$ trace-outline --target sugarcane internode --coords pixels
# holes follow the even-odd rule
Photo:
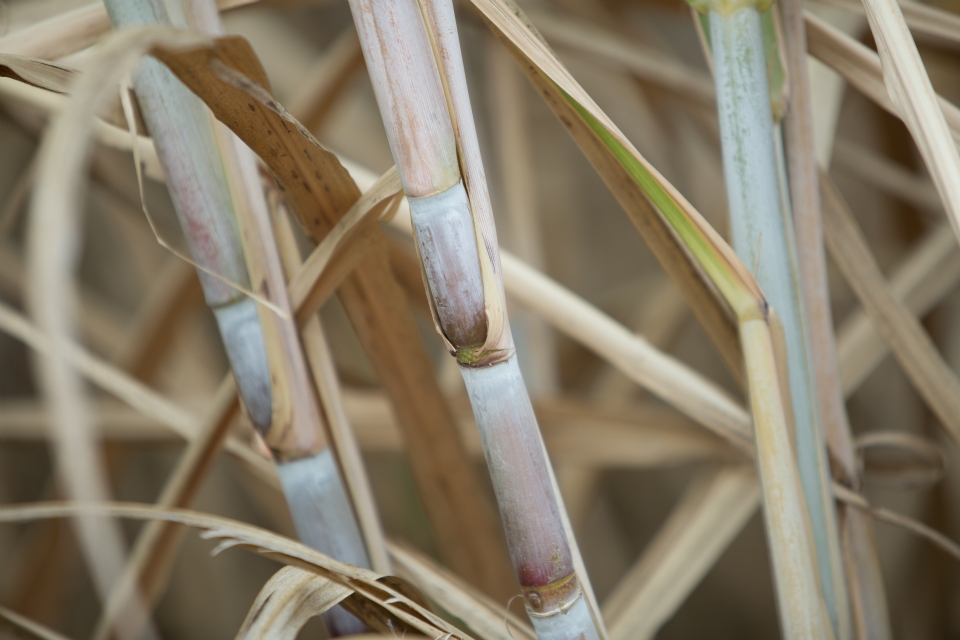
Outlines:
[[[424,277],[428,288],[437,326],[454,353],[479,349],[483,345],[487,331],[481,273],[470,204],[462,182],[458,182],[439,193],[421,197],[408,197],[418,252],[421,258]]]

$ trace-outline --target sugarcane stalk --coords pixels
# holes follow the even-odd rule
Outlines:
[[[198,271],[208,306],[213,310],[247,412],[277,459],[277,470],[300,539],[309,545],[340,560],[368,568],[370,563],[335,457],[326,444],[325,421],[303,355],[258,174],[254,155],[211,117],[205,106],[165,67],[153,59],[145,59],[133,82],[144,117],[154,140],[171,196]],[[107,10],[115,27],[173,22],[176,26],[194,26],[216,35],[221,31],[214,2],[192,2],[186,5],[158,0],[106,0]],[[330,634],[341,636],[364,632],[364,624],[338,606],[323,615]],[[261,309],[245,291],[252,288],[273,304],[285,317]]]
[[[329,434],[329,407],[321,406],[305,358],[265,197],[255,155],[225,127],[217,123],[220,155],[225,164],[246,251],[254,289],[267,296],[281,309],[282,316],[261,307],[260,321],[273,345],[270,373],[283,379],[285,384],[274,384],[274,397],[281,393],[288,393],[289,415],[275,417],[266,436],[277,460],[277,471],[299,538],[308,545],[342,561],[366,568],[372,565],[335,455],[327,445]],[[365,626],[344,608],[336,606],[321,615],[329,633],[334,636],[346,636],[365,632]],[[219,33],[218,21],[213,32]]]
[[[830,477],[819,414],[817,394],[809,358],[809,347],[788,200],[781,197],[781,181],[778,176],[777,133],[772,118],[760,15],[756,4],[709,2],[710,39],[713,56],[723,156],[733,247],[744,263],[755,271],[755,277],[782,321],[785,342],[789,397],[786,404],[795,426],[796,456],[813,537],[821,587],[835,629],[841,637],[849,637],[849,610],[836,516],[830,491]]]
[[[437,329],[457,361],[471,402],[503,520],[513,564],[535,629],[540,638],[600,638],[577,575],[537,423],[517,362],[504,305],[497,244],[463,73],[452,7],[449,2],[425,2],[419,7],[416,0],[350,0],[350,4],[394,159],[409,203],[416,246]]]
[[[267,355],[254,301],[241,291],[251,286],[222,162],[210,160],[217,157],[217,142],[202,102],[185,89],[166,67],[151,57],[143,60],[134,80],[134,87],[145,119],[155,142],[172,200],[200,279],[205,299],[214,314],[247,411],[255,425],[261,429],[269,427],[272,414],[270,381],[257,373],[267,368]],[[162,24],[168,22],[164,5],[158,0],[111,0],[105,3],[112,22],[117,28],[137,24]]]

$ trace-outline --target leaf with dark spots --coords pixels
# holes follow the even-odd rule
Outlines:
[[[266,162],[285,190],[288,205],[296,211],[320,210],[321,223],[317,229],[308,229],[313,235],[322,237],[360,195],[360,191],[334,154],[325,149],[305,130],[290,123],[285,119],[290,117],[272,97],[266,75],[247,41],[239,37],[228,37],[217,40],[213,48],[176,52],[155,51],[155,56],[166,65],[195,93],[206,102],[216,116],[229,127]],[[314,147],[311,154],[304,153],[309,146]],[[328,180],[318,179],[317,175],[327,176]],[[309,176],[305,181],[299,176]]]

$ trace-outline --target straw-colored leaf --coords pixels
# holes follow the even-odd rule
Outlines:
[[[747,465],[721,467],[706,472],[692,482],[656,536],[604,604],[604,614],[608,621],[612,639],[652,638],[666,621],[672,616],[744,527],[759,505],[760,492],[755,470]]]
[[[116,619],[130,603],[130,596],[135,587],[142,595],[145,607],[152,609],[163,594],[184,530],[176,524],[163,521],[147,522],[137,537],[121,576],[113,587],[99,619],[94,637],[107,637]],[[158,506],[170,508],[189,508],[200,487],[220,453],[240,409],[235,382],[229,373],[215,395],[211,407],[195,437],[190,442],[167,481],[157,501]]]
[[[5,607],[0,606],[0,625],[12,628],[13,632],[17,634],[26,634],[30,637],[39,640],[68,640],[67,637]]]
[[[288,566],[280,570],[264,585],[251,607],[237,636],[237,640],[294,640],[304,625],[312,618],[319,616],[351,594],[350,588],[321,576],[293,566]]]
[[[90,381],[144,414],[158,421],[186,440],[193,438],[200,428],[199,420],[179,406],[78,345],[71,343],[62,348],[61,355],[69,364]],[[43,354],[51,353],[52,345],[48,336],[39,330],[20,314],[0,303],[0,329],[22,341],[34,350]],[[276,476],[269,461],[251,449],[249,445],[231,436],[227,442],[226,449],[262,476],[276,482]]]
[[[960,40],[960,18],[956,13],[925,3],[907,0],[899,4],[905,21],[913,33],[914,37],[926,36],[925,40],[933,44],[945,44],[949,47],[956,47]],[[865,15],[866,11],[863,3],[859,0],[821,0],[827,4],[849,11]]]
[[[46,61],[10,54],[2,53],[0,57],[0,76],[13,78],[32,85],[60,93],[67,93],[74,76],[74,71]]]
[[[715,93],[711,78],[703,72],[676,59],[642,47],[624,38],[615,32],[596,25],[579,21],[551,12],[540,11],[532,8],[527,14],[552,46],[566,48],[587,54],[611,65],[627,70],[641,80],[679,95],[698,103],[711,106],[715,104]]]
[[[948,433],[955,441],[960,442],[960,380],[947,365],[933,343],[916,318],[893,294],[871,254],[856,221],[833,182],[826,174],[821,174],[821,182],[824,199],[824,221],[827,242],[831,255],[873,320],[877,331],[887,344],[920,394],[926,401]]]
[[[892,94],[885,83],[885,71],[880,56],[859,41],[811,14],[807,12],[808,44],[810,54],[838,73],[851,84],[887,111],[901,118],[911,128],[908,118],[919,116],[904,115],[902,109],[911,107],[899,103],[893,99]],[[945,99],[934,94],[933,100],[939,105],[939,110],[954,141],[960,136],[960,108]],[[916,145],[922,150],[924,144],[922,134],[911,129]],[[936,148],[937,157],[950,157],[942,141]],[[928,135],[943,135],[939,125],[931,125],[937,131],[931,131]],[[929,106],[929,99],[923,98],[922,104]],[[932,173],[937,169],[928,164],[928,170]],[[942,140],[947,141],[951,139],[951,135],[946,135]],[[938,184],[937,189],[943,199],[943,192]],[[948,202],[943,204],[949,211]]]
[[[575,338],[599,354],[644,388],[648,389],[715,433],[741,448],[750,440],[750,419],[744,408],[713,383],[671,356],[655,348],[641,336],[636,335],[588,303],[506,252],[501,253],[508,296],[535,312],[561,331]]]
[[[534,408],[552,459],[559,463],[567,462],[587,464],[600,468],[668,468],[701,461],[742,459],[743,455],[722,440],[672,409],[653,402],[617,409],[600,409],[565,399],[550,402],[534,401]],[[401,453],[404,449],[402,432],[391,410],[389,398],[380,393],[347,388],[343,391],[347,418],[362,450],[371,453]],[[175,443],[181,441],[170,428],[119,403],[105,401],[95,405],[92,414],[97,437],[105,441],[119,443]],[[0,410],[0,442],[36,442],[46,437],[46,415],[35,401],[4,402]],[[461,401],[454,405],[459,427],[470,455],[477,459],[482,453],[472,414]],[[277,488],[275,476],[270,482],[264,475],[268,487]]]
[[[504,4],[478,1],[476,5],[487,20],[491,22],[515,58],[519,58],[521,68],[570,132],[618,200],[661,264],[677,285],[735,377],[742,379],[742,362],[732,321],[716,294],[688,260],[686,251],[656,211],[664,202],[682,197],[671,188],[665,190],[658,185],[663,178],[643,160],[640,165],[650,179],[641,186],[617,159],[605,142],[577,115],[577,104],[590,111],[600,125],[629,150],[633,147],[601,111],[531,29]]]
[[[141,135],[131,136],[130,131],[102,119],[97,119],[95,125],[96,138],[99,143],[112,148],[128,151],[135,147],[143,162],[143,173],[148,177],[162,181],[164,176],[151,139]],[[15,103],[28,105],[41,113],[52,114],[59,113],[67,104],[68,98],[61,94],[32,85],[11,77],[0,77],[0,96]]]
[[[924,65],[896,0],[863,0],[867,15],[877,46],[885,83],[893,104],[911,133],[941,198],[956,235],[960,238],[960,158]]]
[[[314,315],[362,257],[366,249],[374,243],[370,233],[363,233],[364,224],[383,216],[389,216],[396,206],[401,187],[396,169],[392,168],[377,180],[371,188],[364,190],[363,195],[357,200],[317,246],[299,269],[289,285],[291,300],[301,318]],[[344,254],[346,258],[334,266],[337,254]],[[331,272],[343,277],[331,279]]]
[[[952,229],[945,221],[920,241],[895,265],[890,269],[889,288],[895,299],[903,303],[912,315],[922,318],[960,284],[960,256]],[[889,353],[889,347],[878,333],[870,314],[862,307],[847,317],[837,330],[837,338],[842,378],[842,388],[845,395],[849,396],[855,392]]]
[[[478,636],[487,639],[505,640],[534,639],[535,635],[528,623],[510,612],[427,557],[406,545],[390,542],[389,550],[399,575],[417,585],[423,594],[449,613],[464,621]]]
[[[89,47],[110,32],[111,26],[105,7],[102,2],[94,2],[81,7],[66,11],[42,21],[0,37],[0,52],[50,60],[55,60]],[[259,0],[218,0],[217,5],[222,11],[250,4]]]
[[[101,504],[39,503],[0,507],[0,522],[24,522],[42,519],[69,517],[84,513],[139,520],[162,520],[202,530],[202,537],[219,541],[214,553],[235,547],[245,548],[284,564],[300,568],[318,575],[353,592],[359,599],[363,612],[344,603],[353,612],[364,616],[364,621],[378,629],[388,630],[390,621],[397,625],[408,626],[432,638],[444,636],[469,640],[470,636],[449,624],[400,591],[388,585],[374,572],[339,562],[298,542],[260,528],[231,519],[183,509],[168,509],[149,505],[117,502]]]
[[[146,49],[161,40],[173,46],[194,45],[202,41],[195,35],[146,30],[135,30],[113,39],[98,50],[87,73],[74,85],[69,107],[54,120],[39,151],[35,194],[27,233],[29,306],[37,324],[48,336],[51,347],[40,361],[38,383],[52,413],[52,443],[68,495],[77,500],[104,501],[109,494],[100,453],[91,433],[87,401],[79,376],[64,356],[72,342],[74,331],[70,287],[79,264],[79,202],[84,191],[94,118],[113,96],[102,87],[112,87],[135,68]],[[120,577],[125,554],[122,535],[116,524],[104,519],[85,515],[76,520],[81,544],[98,596],[105,601],[115,580]],[[144,624],[145,612],[136,594],[122,616],[116,619],[115,631],[122,639],[135,637]],[[148,624],[148,635],[156,633]]]
[[[88,6],[80,7],[3,36],[0,40],[0,52],[46,59],[50,60],[62,57],[91,45],[110,30],[110,23],[103,3],[92,3]]]

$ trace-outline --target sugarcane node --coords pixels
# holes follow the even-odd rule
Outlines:
[[[457,349],[454,354],[458,363],[461,367],[476,368],[490,367],[505,362],[516,353],[515,349],[485,349],[482,346]]]
[[[527,604],[528,613],[533,616],[544,617],[561,614],[569,610],[582,594],[578,580],[575,573],[571,572],[567,576],[543,586],[523,586],[523,595]]]
[[[308,458],[317,454],[326,447],[326,443],[321,439],[310,441],[303,441],[292,423],[272,425],[262,436],[276,462],[287,463]]]

